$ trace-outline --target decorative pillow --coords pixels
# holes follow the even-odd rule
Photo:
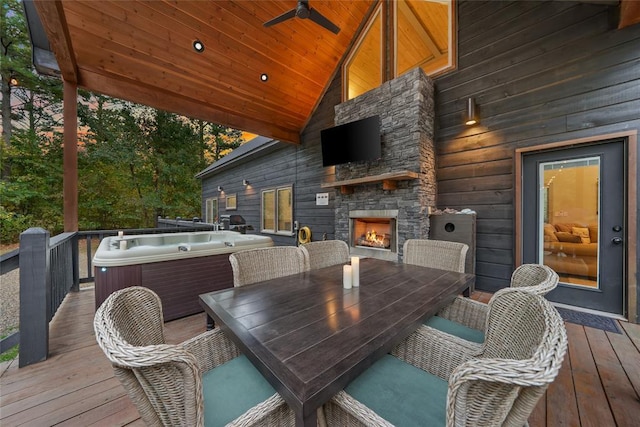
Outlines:
[[[573,226],[573,224],[569,223],[557,223],[559,224],[554,224],[554,226],[558,232],[562,232],[571,233],[571,229]]]
[[[589,228],[589,235],[591,243],[597,243],[598,241],[598,225],[596,224],[594,225],[589,225],[588,230]]]
[[[580,243],[582,242],[581,237],[568,232],[556,232],[555,235],[558,239],[560,242],[573,243]]]
[[[546,241],[557,242],[558,240],[554,233],[556,232],[556,230],[554,226],[550,224],[546,223],[544,225],[544,241]]]
[[[581,243],[586,244],[587,244],[591,243],[589,231],[589,229],[585,227],[572,227],[572,234],[580,237],[581,241]]]

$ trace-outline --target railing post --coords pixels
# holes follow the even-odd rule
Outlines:
[[[79,257],[79,237],[77,233],[76,233],[73,238],[71,245],[72,255],[72,265],[73,283],[69,291],[78,292],[80,289],[79,264],[80,264]],[[87,250],[91,250],[89,246]]]
[[[50,236],[49,232],[41,228],[30,228],[20,234],[20,256],[19,260],[20,272],[20,334],[19,367],[23,367],[46,359],[48,354],[49,332],[49,320],[48,311],[50,306],[49,265],[50,261],[49,252],[49,244]]]

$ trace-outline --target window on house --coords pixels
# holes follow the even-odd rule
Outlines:
[[[357,96],[379,86],[383,81],[383,67],[382,63],[383,53],[382,12],[382,4],[380,4],[356,44],[346,61],[344,69],[344,86],[346,99],[351,99]]]
[[[262,190],[261,219],[261,231],[267,233],[273,233],[291,235],[293,234],[293,223],[292,186],[274,189]]]
[[[395,0],[391,3],[381,2],[349,54],[343,68],[343,99],[348,100],[379,86],[388,78],[398,76],[417,67],[421,67],[427,74],[432,76],[455,68],[455,0]],[[385,59],[387,50],[392,54],[388,64]],[[391,13],[393,19],[386,19],[386,13]],[[383,7],[390,7],[385,14]]]
[[[395,37],[394,41],[395,63],[394,75],[398,76],[416,67],[421,67],[429,76],[453,67],[454,63],[453,34],[452,27],[453,1],[399,0],[395,3]]]
[[[233,194],[226,195],[225,199],[226,205],[226,210],[236,210],[237,208],[237,196],[235,193]]]
[[[219,216],[218,209],[218,198],[210,198],[205,200],[205,223],[213,223],[217,221]]]

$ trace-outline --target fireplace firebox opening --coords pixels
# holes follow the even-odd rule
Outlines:
[[[396,240],[393,231],[395,228],[395,219],[389,218],[353,218],[353,239],[352,246],[357,247],[362,247],[386,250],[391,250],[392,246],[392,240]]]
[[[398,210],[353,210],[349,212],[349,243],[353,254],[397,261],[398,246],[397,241],[397,226]]]

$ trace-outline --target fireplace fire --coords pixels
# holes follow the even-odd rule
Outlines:
[[[398,210],[350,210],[348,214],[349,216],[349,244],[351,254],[398,262],[398,257],[397,222],[398,214]]]
[[[393,235],[393,230],[391,222],[396,220],[389,218],[353,218],[353,237],[354,239],[353,246],[358,247],[363,247],[387,250],[391,250]]]

